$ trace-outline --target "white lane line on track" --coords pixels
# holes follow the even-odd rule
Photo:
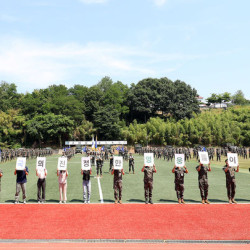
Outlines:
[[[100,199],[101,203],[104,203],[103,199],[103,195],[100,181],[100,177],[97,177],[99,191]]]

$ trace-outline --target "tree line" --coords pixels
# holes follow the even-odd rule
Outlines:
[[[65,140],[91,140],[93,135],[97,135],[98,140],[127,140],[131,144],[135,143],[165,145],[190,145],[196,143],[212,144],[222,142],[219,138],[225,136],[225,131],[221,129],[221,135],[216,130],[211,130],[210,126],[202,121],[204,113],[200,113],[199,104],[197,100],[197,91],[189,85],[180,80],[172,81],[167,78],[149,78],[141,80],[136,84],[132,83],[130,87],[119,81],[113,82],[111,78],[105,76],[99,83],[91,87],[78,84],[68,89],[65,85],[52,85],[47,88],[34,90],[30,93],[18,93],[16,84],[3,82],[0,85],[0,147],[28,147],[63,146]],[[235,135],[231,136],[242,145],[249,142],[242,138],[244,128],[240,126],[239,139]],[[207,129],[218,133],[217,138],[214,134],[209,137],[209,133],[202,134],[202,125],[207,133]]]

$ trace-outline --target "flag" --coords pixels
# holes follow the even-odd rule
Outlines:
[[[97,149],[97,137],[96,135],[95,145],[95,149]]]
[[[92,136],[92,149],[94,149],[94,136]]]

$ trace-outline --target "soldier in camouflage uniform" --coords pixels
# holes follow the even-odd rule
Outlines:
[[[130,153],[129,156],[129,175],[131,171],[132,168],[132,170],[134,175],[134,156],[133,158],[132,153]]]
[[[102,177],[102,173],[103,161],[101,157],[99,156],[98,156],[96,161],[97,171],[97,177],[100,177],[98,176]]]
[[[178,203],[181,204],[181,203],[185,204],[184,199],[184,174],[189,172],[188,171],[186,167],[187,166],[182,167],[178,167],[174,166],[173,170],[172,168],[172,173],[176,174],[175,175],[175,188],[178,200]]]
[[[153,182],[153,174],[157,172],[155,165],[151,166],[145,166],[145,163],[141,171],[144,172],[144,182],[145,198],[145,202],[147,205],[149,201],[150,204],[153,204],[152,198]]]
[[[209,204],[211,203],[207,200],[208,194],[208,187],[209,189],[207,173],[209,171],[211,171],[210,162],[209,162],[208,166],[204,166],[204,165],[200,163],[196,168],[196,169],[198,172],[198,179],[200,192],[202,200],[202,204],[206,204],[205,203]]]
[[[228,161],[226,158],[225,162],[226,164],[223,168],[224,173],[225,171],[226,179],[226,183],[227,193],[230,205],[232,203],[237,203],[234,199],[236,186],[235,173],[235,172],[239,172],[239,166],[238,164],[237,169],[234,167],[229,167]]]
[[[122,175],[124,175],[125,174],[123,170],[124,169],[119,170],[117,169],[113,169],[111,174],[114,175],[114,181],[113,186],[114,192],[115,204],[119,203],[122,204]],[[118,191],[119,193],[119,201],[118,199]]]
[[[109,172],[111,173],[113,166],[113,161],[114,157],[113,159],[113,153],[111,153],[110,158],[110,163]]]

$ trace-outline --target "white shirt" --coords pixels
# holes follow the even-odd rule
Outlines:
[[[47,169],[42,169],[44,170],[39,169],[38,171],[37,169],[37,175],[39,179],[45,179],[47,174]]]

